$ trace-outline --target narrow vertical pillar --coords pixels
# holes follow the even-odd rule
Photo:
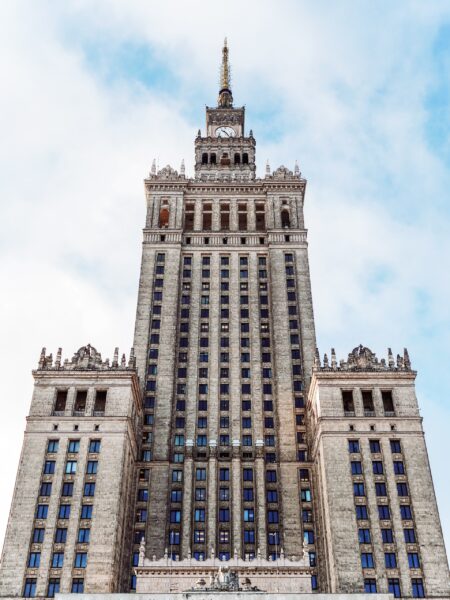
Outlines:
[[[192,439],[188,439],[186,442],[186,448],[184,468],[183,495],[182,528],[182,536],[181,559],[186,559],[191,547],[192,533],[191,528],[192,516],[193,468],[192,448],[194,443]]]

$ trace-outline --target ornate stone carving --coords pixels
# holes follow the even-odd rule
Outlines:
[[[330,365],[327,354],[324,354],[323,363],[322,365],[318,349],[316,349],[313,370],[330,371],[384,371],[388,370],[393,371],[411,371],[411,364],[408,352],[405,347],[403,357],[398,354],[395,362],[391,349],[388,349],[388,360],[383,359],[379,360],[374,352],[361,344],[353,349],[353,351],[349,353],[347,361],[341,360],[338,365],[336,358],[335,350],[331,349],[331,365]]]
[[[85,346],[81,346],[73,356],[70,362],[67,358],[62,365],[61,362],[62,349],[58,348],[57,357],[53,364],[53,354],[46,355],[46,348],[42,348],[37,370],[119,370],[130,369],[134,370],[136,366],[136,362],[133,348],[131,349],[128,362],[128,364],[124,353],[119,367],[118,358],[118,348],[115,349],[113,361],[111,365],[109,359],[102,360],[101,354],[92,345],[88,344]]]

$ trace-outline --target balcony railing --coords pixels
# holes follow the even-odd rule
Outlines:
[[[375,411],[371,410],[364,410],[364,416],[369,417],[371,417],[375,416]]]
[[[395,411],[385,411],[384,414],[387,417],[394,417],[395,415]]]
[[[354,411],[350,411],[346,410],[348,411],[344,411],[344,416],[348,417],[352,417],[355,416],[355,411],[353,410]]]

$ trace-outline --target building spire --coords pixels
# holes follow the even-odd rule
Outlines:
[[[225,37],[222,53],[221,75],[220,78],[220,88],[218,102],[218,106],[221,108],[231,108],[233,101],[231,90],[230,75],[230,69],[228,57],[228,51],[227,40]]]

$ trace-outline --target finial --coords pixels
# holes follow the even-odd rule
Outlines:
[[[45,364],[45,357],[46,349],[44,346],[41,351],[39,362],[38,364],[39,368],[43,368]]]
[[[185,163],[184,159],[182,159],[181,164],[180,170],[180,174],[183,176],[185,176]]]
[[[61,366],[61,362],[62,348],[58,348],[58,349],[55,361],[55,367],[58,368]]]
[[[114,351],[114,355],[112,365],[112,367],[118,367],[118,361],[119,349],[117,346]]]
[[[153,159],[151,169],[151,175],[156,175],[156,161],[157,160]]]
[[[407,370],[411,369],[411,363],[409,355],[407,348],[404,348],[404,365]]]
[[[321,367],[321,362],[320,357],[319,350],[316,346],[314,361],[314,368],[318,368],[317,369]]]
[[[395,365],[394,360],[394,359],[391,348],[388,348],[388,362],[389,368],[394,368]]]
[[[299,167],[297,160],[296,159],[294,169],[294,173],[296,176],[300,176],[300,172]]]
[[[266,177],[270,177],[270,173],[271,174],[269,161],[267,158],[265,171]]]
[[[121,367],[125,368],[126,366],[126,358],[125,353],[122,354],[121,363]]]
[[[146,545],[144,536],[142,537],[139,548],[139,566],[144,566],[145,554]]]
[[[225,37],[222,53],[221,75],[220,80],[220,88],[218,102],[218,106],[221,108],[231,108],[233,101],[231,90],[230,77],[230,68],[228,60],[228,51],[227,40]]]
[[[332,369],[336,369],[337,365],[336,355],[335,350],[333,347],[331,350],[331,365]]]
[[[325,352],[324,356],[323,363],[324,368],[328,368],[329,367],[329,363],[327,354]]]
[[[134,348],[133,346],[130,350],[130,352],[128,364],[128,368],[134,368],[136,363],[135,362],[135,357]]]

